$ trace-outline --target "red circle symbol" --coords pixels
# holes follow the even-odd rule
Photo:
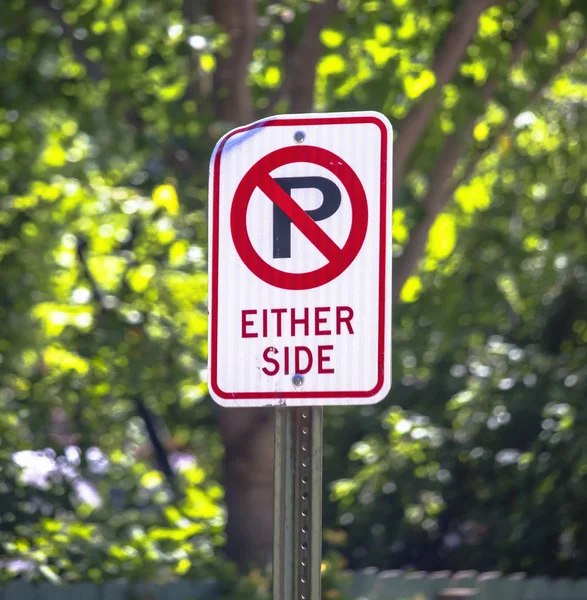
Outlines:
[[[365,191],[358,177],[349,165],[334,153],[316,146],[292,146],[273,151],[262,158],[250,168],[237,187],[231,209],[231,231],[236,249],[241,259],[252,272],[263,281],[275,287],[293,290],[311,289],[324,285],[337,277],[349,267],[361,249],[366,235],[368,220],[368,207]],[[327,169],[341,181],[348,193],[352,209],[352,220],[350,232],[344,245],[341,249],[317,224],[278,184],[271,176],[271,172],[279,167],[293,163],[311,163]],[[294,273],[280,270],[270,265],[260,256],[252,245],[246,225],[247,210],[252,196],[257,187],[269,198],[282,209],[300,231],[327,259],[327,264],[313,271],[301,273]]]

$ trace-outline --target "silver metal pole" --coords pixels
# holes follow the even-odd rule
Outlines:
[[[323,411],[322,407],[302,408],[276,408],[275,432],[274,537],[273,566],[273,600],[321,600],[322,490],[322,459]]]

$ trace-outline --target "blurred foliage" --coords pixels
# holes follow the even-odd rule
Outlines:
[[[3,579],[17,575],[53,581],[235,577],[235,566],[221,560],[225,518],[219,472],[223,449],[204,381],[207,317],[206,236],[207,166],[213,144],[231,124],[216,121],[211,91],[216,55],[226,46],[226,36],[206,14],[192,23],[185,20],[180,0],[64,0],[60,2],[5,0],[0,5],[0,292],[0,537]],[[325,562],[325,598],[336,598],[339,570],[347,566],[505,569],[557,575],[582,573],[587,565],[586,407],[587,277],[586,265],[587,65],[579,59],[551,80],[555,64],[585,38],[584,2],[544,2],[521,63],[510,70],[511,41],[528,3],[511,1],[487,9],[456,80],[441,89],[441,104],[394,202],[394,253],[399,256],[421,214],[430,171],[447,136],[475,119],[473,146],[462,156],[461,174],[473,163],[472,176],[458,183],[454,201],[433,225],[423,266],[406,282],[394,319],[394,386],[389,400],[375,407],[328,409],[325,458],[325,545],[341,554]],[[434,51],[456,7],[452,0],[348,1],[320,36],[325,50],[317,68],[316,105],[317,110],[381,110],[395,122],[435,90]],[[285,74],[282,40],[300,35],[309,1],[258,2],[260,30],[249,79],[258,111],[265,110]],[[260,570],[239,581],[234,597],[266,598],[269,579]],[[478,90],[489,77],[504,83],[487,106]],[[546,93],[535,98],[533,91],[546,84]],[[515,116],[513,130],[501,126]]]
[[[585,173],[587,168],[585,61],[554,80],[544,99],[518,112],[512,132],[501,135],[481,160],[471,180],[457,189],[453,207],[438,219],[430,235],[428,255],[419,274],[411,277],[401,293],[405,303],[395,311],[394,389],[386,406],[356,410],[351,436],[361,440],[347,446],[350,417],[345,409],[328,411],[329,458],[349,451],[350,466],[328,461],[331,505],[327,513],[350,535],[344,544],[352,567],[411,565],[421,569],[460,568],[513,570],[576,576],[584,572],[587,556],[585,475],[587,471],[586,425],[587,341],[587,247],[584,234],[587,223]]]

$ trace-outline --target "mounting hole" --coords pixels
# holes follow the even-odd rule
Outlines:
[[[301,549],[305,551],[307,550],[308,546],[307,541],[306,543],[305,541],[301,543]]]
[[[305,139],[305,132],[301,131],[296,131],[293,136],[295,141],[298,143],[302,143]]]
[[[307,500],[309,496],[307,492],[303,492],[301,496],[303,500]]]

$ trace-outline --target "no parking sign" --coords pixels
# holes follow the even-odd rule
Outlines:
[[[209,222],[209,387],[214,400],[225,406],[370,404],[380,400],[389,392],[391,373],[391,127],[386,118],[376,112],[312,115],[289,115],[271,118],[231,131],[220,140],[211,159]]]

